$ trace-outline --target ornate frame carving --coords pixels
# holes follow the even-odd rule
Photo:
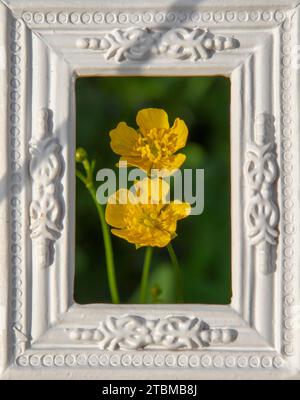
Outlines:
[[[292,58],[299,35],[299,9],[297,0],[263,0],[141,1],[138,5],[133,0],[121,1],[87,0],[80,7],[69,0],[53,0],[49,6],[43,0],[0,0],[0,117],[1,123],[0,254],[0,372],[2,379],[69,378],[79,379],[106,378],[233,378],[300,378],[300,333],[299,208],[299,72]],[[96,305],[80,306],[73,302],[74,245],[75,129],[74,82],[78,76],[137,75],[195,75],[220,74],[230,77],[232,85],[231,108],[232,283],[234,296],[229,306],[206,305]]]

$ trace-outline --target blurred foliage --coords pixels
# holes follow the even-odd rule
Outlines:
[[[111,151],[109,144],[109,131],[121,121],[126,121],[131,127],[136,127],[135,117],[139,109],[151,107],[162,108],[167,111],[171,125],[176,117],[182,118],[189,128],[188,144],[183,152],[188,156],[183,168],[205,168],[205,201],[204,212],[200,215],[190,217],[178,223],[178,237],[172,242],[180,262],[184,277],[184,295],[186,303],[197,303],[226,304],[230,302],[231,294],[230,261],[230,144],[229,129],[230,83],[228,79],[221,77],[116,77],[94,78],[82,78],[77,81],[77,147],[81,146],[87,149],[90,157],[97,160],[96,170],[103,168],[114,168],[119,157]],[[77,181],[76,198],[76,253],[75,300],[82,304],[87,303],[110,302],[107,281],[101,230],[95,207],[86,189],[81,182]],[[138,302],[138,291],[142,270],[144,249],[135,250],[134,245],[112,236],[119,287],[122,303]],[[174,303],[174,273],[169,261],[167,250],[155,248],[152,263],[148,298],[149,302]]]

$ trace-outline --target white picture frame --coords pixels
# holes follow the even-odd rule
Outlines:
[[[0,199],[0,373],[2,379],[294,379],[300,378],[300,304],[299,235],[300,231],[299,96],[299,69],[297,53],[299,36],[299,8],[295,0],[153,0],[149,1],[95,0],[0,0],[0,170],[1,174]],[[73,285],[75,246],[75,79],[80,76],[112,76],[121,74],[153,76],[184,75],[223,75],[231,79],[231,158],[232,300],[230,305],[77,305],[73,299]]]

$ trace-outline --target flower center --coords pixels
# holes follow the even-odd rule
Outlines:
[[[136,231],[144,232],[145,227],[150,228],[159,227],[159,220],[158,218],[161,206],[156,205],[152,204],[150,205],[138,204],[128,210],[128,213],[125,219],[125,224],[127,225],[127,229],[133,229]]]
[[[149,160],[154,163],[159,161],[164,158],[168,157],[173,154],[175,150],[176,140],[176,136],[165,129],[158,129],[154,128],[154,129],[149,130],[143,135],[140,134],[135,150],[139,152],[142,158],[145,158]]]

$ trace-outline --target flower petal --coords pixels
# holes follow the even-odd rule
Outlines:
[[[171,236],[168,232],[159,230],[160,229],[153,228],[149,229],[149,228],[139,232],[134,232],[128,229],[112,229],[111,232],[115,235],[126,240],[130,243],[135,244],[139,246],[164,247],[171,241]]]
[[[125,228],[127,225],[125,220],[128,215],[130,208],[135,207],[134,203],[134,199],[131,192],[126,189],[121,189],[109,197],[105,212],[105,218],[107,223],[112,226],[118,228]]]
[[[191,211],[191,206],[190,204],[185,202],[181,202],[177,200],[175,200],[166,206],[166,210],[172,217],[173,218],[177,220],[182,219],[190,215]]]
[[[179,154],[173,155],[165,159],[162,159],[156,163],[153,167],[159,169],[162,176],[167,176],[169,171],[169,175],[175,172],[175,170],[179,169],[185,161],[186,157],[184,154],[180,153]]]
[[[151,169],[153,164],[152,161],[136,156],[122,156],[120,159],[120,161],[127,161],[128,165],[129,166],[133,166],[141,169],[147,173],[148,174],[149,173]]]
[[[153,128],[160,129],[169,129],[168,115],[167,114],[164,110],[160,109],[153,108],[149,108],[147,109],[143,109],[138,112],[136,120],[137,124],[143,133],[146,130],[155,129]]]
[[[115,129],[110,131],[110,136],[111,140],[110,145],[113,151],[117,154],[125,156],[126,155],[133,155],[137,154],[133,149],[135,144],[139,138],[139,134],[132,128],[128,126],[125,122],[120,122]]]
[[[173,125],[170,129],[170,133],[176,134],[177,138],[177,142],[175,147],[174,152],[184,147],[186,144],[187,139],[188,135],[188,129],[185,123],[182,119],[176,118]]]
[[[174,201],[164,206],[160,214],[160,218],[159,223],[161,228],[168,231],[171,235],[175,234],[177,225],[177,221],[186,217],[191,213],[191,207],[189,203],[185,203],[178,201]]]
[[[134,188],[135,193],[138,198],[140,203],[145,204],[160,204],[165,203],[165,201],[170,189],[169,184],[165,180],[158,178],[149,179],[151,178],[146,178],[142,180],[135,183]]]

